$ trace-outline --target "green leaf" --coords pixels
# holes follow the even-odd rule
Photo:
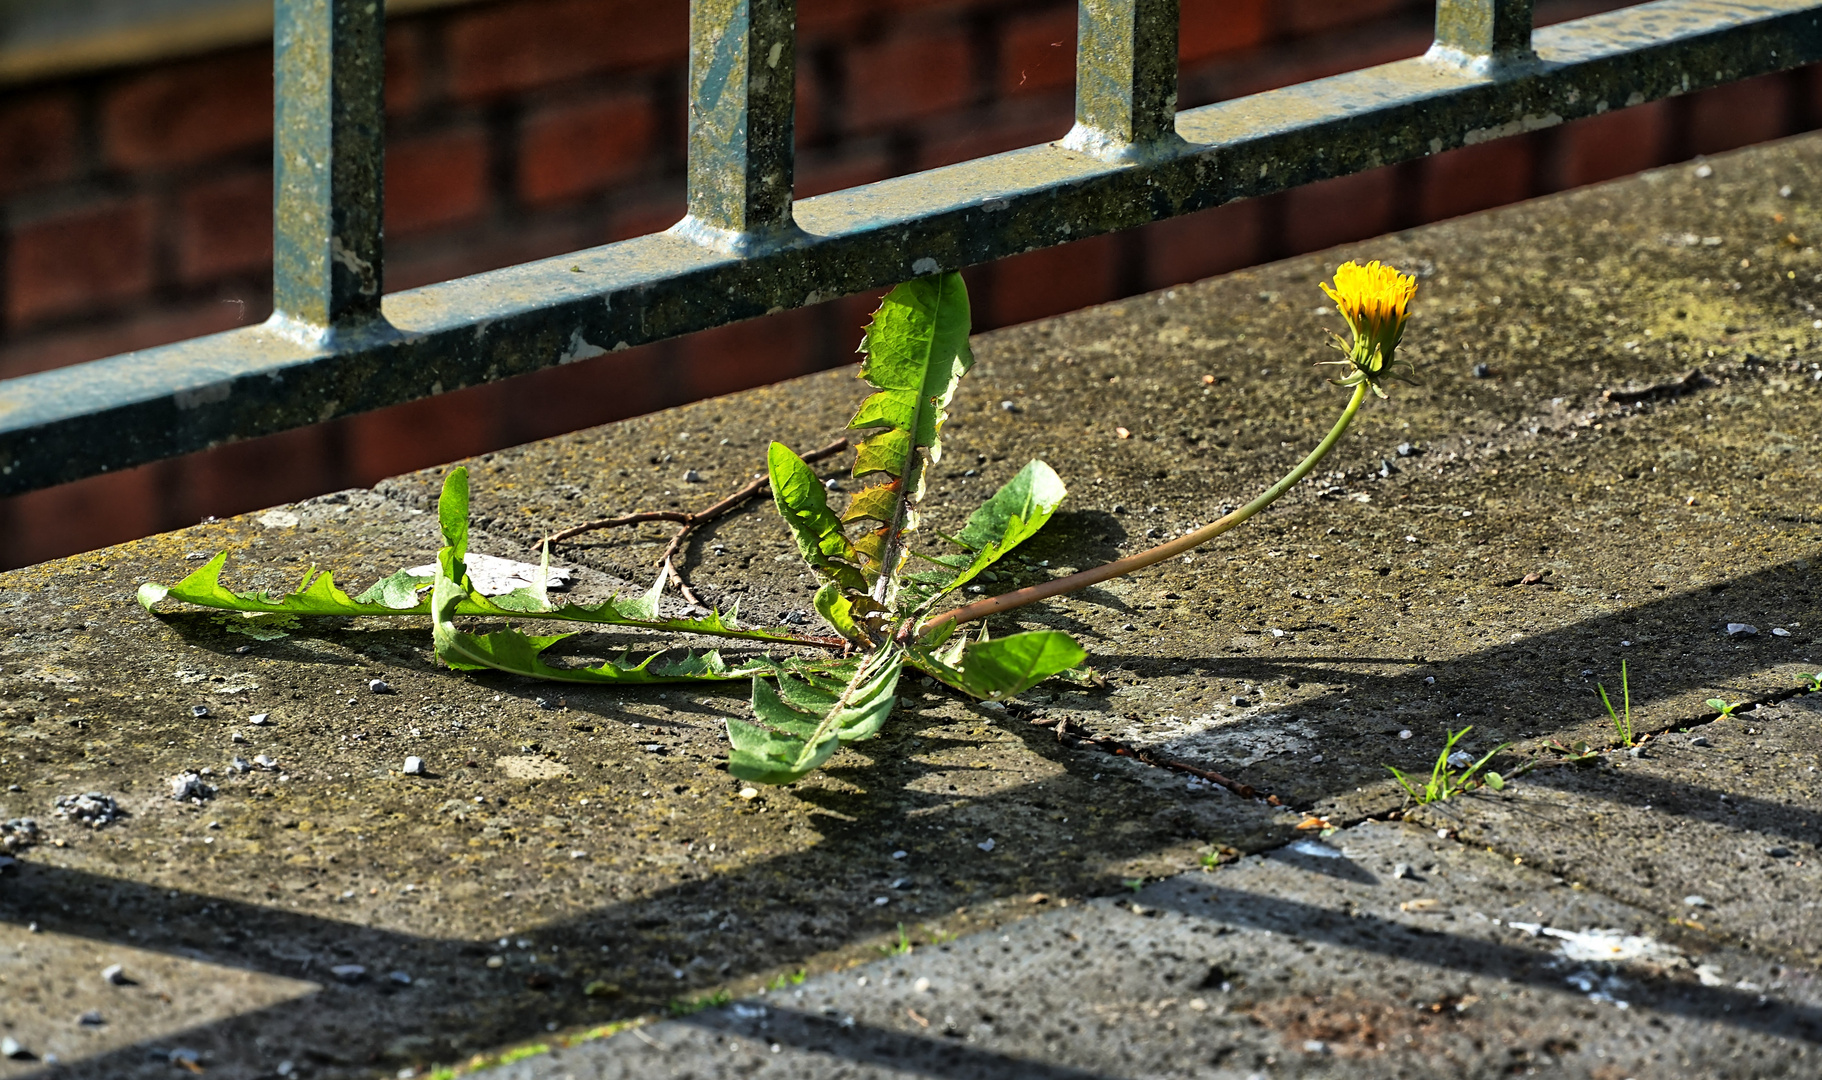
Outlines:
[[[264,591],[234,593],[222,586],[219,578],[228,556],[224,550],[175,585],[168,587],[155,582],[146,582],[138,589],[137,598],[142,606],[154,614],[156,604],[168,598],[199,606],[254,613],[280,613],[339,616],[393,615],[429,612],[429,601],[415,602],[412,608],[403,609],[376,602],[351,598],[336,586],[330,572],[318,574],[314,566],[308,570],[297,591],[276,599]]]
[[[456,467],[446,477],[438,500],[438,518],[446,546],[452,550],[455,564],[460,567],[467,553],[470,495],[467,467]],[[461,574],[454,578],[458,584],[467,585]]]
[[[859,620],[872,612],[880,610],[880,606],[864,595],[851,595],[837,582],[827,582],[813,596],[813,604],[829,625],[845,638],[858,643],[870,643],[870,636]]]
[[[959,555],[935,557],[931,560],[950,569],[946,571],[931,571],[907,576],[924,597],[936,597],[962,587],[1037,532],[1050,519],[1066,495],[1066,488],[1051,466],[1034,459],[972,514],[960,532],[951,540],[965,550]]]
[[[434,576],[413,575],[406,570],[401,570],[379,580],[354,599],[359,603],[377,603],[400,612],[420,610],[424,602],[418,595],[418,591],[434,583]]]
[[[754,677],[752,703],[755,723],[731,717],[727,726],[732,747],[728,771],[739,778],[770,784],[793,783],[826,762],[841,742],[874,737],[895,705],[895,688],[906,656],[902,646],[890,645],[866,657],[837,691],[826,682],[800,678],[781,670],[777,674],[777,689],[763,677]]]
[[[332,574],[310,572],[299,591],[277,598],[262,590],[235,594],[218,582],[228,553],[223,552],[174,586],[145,582],[138,591],[137,600],[151,612],[161,600],[172,599],[203,607],[241,612],[353,617],[428,615],[432,610],[431,597],[416,599],[416,588],[433,580],[399,572],[375,584],[357,598],[351,598],[334,585]],[[738,624],[736,608],[692,618],[660,618],[656,589],[634,598],[605,600],[594,604],[545,607],[530,588],[499,597],[485,597],[465,589],[454,614],[538,619],[635,628],[784,643],[800,642],[794,634],[747,628]],[[410,596],[411,607],[392,606]]]
[[[1495,791],[1503,791],[1506,785],[1505,781],[1501,774],[1492,770],[1484,774],[1486,786]]]
[[[858,444],[854,474],[858,478],[873,478],[868,486],[853,497],[841,521],[869,519],[883,523],[877,531],[854,542],[853,548],[867,558],[866,573],[871,580],[887,577],[875,597],[888,604],[896,591],[896,578],[905,556],[903,536],[918,525],[914,507],[923,498],[926,466],[941,459],[940,436],[948,406],[962,377],[974,363],[968,340],[971,318],[966,288],[959,274],[949,273],[916,279],[893,288],[875,313],[861,345],[865,355],[860,374],[878,391],[865,399],[848,426],[855,430],[877,429]]]
[[[645,684],[702,681],[726,681],[750,676],[756,672],[774,670],[772,663],[762,659],[730,667],[717,652],[689,653],[679,659],[662,660],[662,653],[653,653],[634,663],[628,656],[593,667],[561,668],[545,663],[540,654],[572,633],[533,637],[511,629],[482,635],[459,632],[452,621],[469,598],[469,593],[446,574],[455,563],[453,546],[441,551],[438,564],[445,570],[435,580],[432,597],[433,638],[437,655],[450,667],[462,670],[492,669],[539,679],[586,684]]]
[[[662,579],[642,596],[583,605],[566,604],[552,608],[544,591],[536,586],[489,598],[468,589],[463,561],[466,557],[468,489],[465,469],[457,468],[446,478],[439,504],[439,521],[448,544],[439,554],[439,564],[462,594],[451,614],[543,619],[784,643],[802,643],[798,635],[741,627],[735,607],[696,618],[664,618],[659,615]],[[276,598],[263,591],[234,593],[218,581],[228,553],[223,552],[173,587],[146,581],[138,590],[137,599],[148,611],[167,598],[205,607],[249,613],[343,616],[390,616],[432,613],[432,598],[418,596],[418,590],[434,580],[400,571],[378,582],[354,599],[337,588],[330,573],[317,574],[313,566],[296,592]]]
[[[814,571],[852,590],[864,592],[867,584],[855,563],[858,557],[843,531],[841,521],[828,507],[826,490],[810,468],[796,453],[782,443],[773,442],[768,449],[767,465],[775,505],[791,530],[804,560]]]
[[[1035,631],[968,643],[961,649],[959,659],[950,654],[940,657],[927,653],[913,655],[913,662],[921,669],[976,698],[996,700],[1016,695],[1050,677],[1073,669],[1088,657],[1084,649],[1069,635],[1060,631]]]
[[[940,459],[940,432],[945,410],[961,377],[971,368],[974,360],[968,341],[971,318],[966,286],[959,274],[951,273],[920,278],[897,286],[887,296],[870,323],[862,347],[866,355],[860,375],[880,391],[866,398],[849,427],[856,429],[880,427],[909,432],[911,447],[930,448],[932,460]],[[891,469],[879,470],[903,475]]]

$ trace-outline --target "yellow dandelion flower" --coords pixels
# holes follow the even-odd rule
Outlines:
[[[1401,340],[1417,286],[1416,279],[1376,260],[1364,265],[1350,260],[1336,269],[1333,286],[1321,282],[1321,288],[1334,302],[1353,333],[1352,343],[1335,342],[1348,359],[1340,362],[1354,369],[1339,383],[1351,386],[1367,381],[1378,395],[1385,397],[1378,380],[1393,372],[1395,351]]]

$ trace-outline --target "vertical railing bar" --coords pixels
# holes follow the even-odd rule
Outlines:
[[[1435,42],[1429,54],[1432,59],[1447,62],[1482,73],[1490,73],[1497,68],[1530,63],[1536,59],[1532,44],[1534,21],[1534,0],[1438,0]]]
[[[316,341],[354,332],[370,333],[384,326],[379,308],[383,284],[384,0],[275,0],[274,65],[274,324]]]
[[[690,17],[687,215],[672,231],[722,251],[748,256],[784,245],[801,236],[791,215],[794,179],[795,0],[692,0]]]
[[[1178,83],[1179,0],[1079,0],[1076,102],[1076,123],[1061,145],[1109,161],[1142,161],[1178,151],[1184,144],[1175,129]]]

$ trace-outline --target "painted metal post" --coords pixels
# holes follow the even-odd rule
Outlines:
[[[1533,0],[1438,0],[1435,42],[1429,53],[1430,58],[1450,63],[1481,73],[1490,73],[1499,67],[1521,66],[1535,60],[1532,41],[1534,19]]]
[[[274,277],[274,323],[296,335],[319,341],[381,328],[384,115],[382,97],[384,0],[275,0]]]
[[[1109,161],[1145,161],[1171,155],[1185,145],[1175,130],[1178,68],[1179,0],[1079,0],[1076,105],[1076,123],[1061,145]]]
[[[746,256],[787,245],[802,235],[792,217],[794,174],[795,0],[692,0],[690,24],[687,215],[672,231],[712,248]]]

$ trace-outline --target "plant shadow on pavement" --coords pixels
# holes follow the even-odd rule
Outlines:
[[[309,1000],[237,1015],[158,1041],[217,1048],[223,1059],[277,1031],[309,1043],[307,1032],[338,1032],[320,1064],[345,1068],[397,1067],[383,1052],[404,1033],[426,1037],[417,1060],[441,1060],[543,1034],[549,1023],[579,1027],[658,1010],[674,998],[884,933],[906,918],[911,903],[877,906],[892,836],[918,828],[926,841],[940,825],[970,835],[980,820],[1021,823],[1031,837],[1053,816],[1074,813],[1069,849],[991,859],[949,835],[963,855],[933,859],[909,893],[928,918],[961,906],[1042,891],[1061,895],[1112,892],[1118,881],[1094,856],[1135,855],[1135,845],[1167,846],[1173,819],[1180,839],[1216,840],[1223,814],[1237,829],[1250,818],[1257,850],[1298,836],[1251,802],[1128,783],[1114,792],[1087,779],[1110,766],[1104,754],[1067,749],[1045,730],[1016,722],[1005,725],[1056,774],[965,798],[914,787],[938,768],[915,761],[906,744],[923,738],[914,700],[908,717],[878,741],[857,746],[873,763],[828,770],[845,788],[801,794],[819,804],[820,843],[725,872],[714,872],[523,933],[577,956],[609,948],[611,967],[626,972],[620,997],[606,1001],[584,997],[561,970],[528,984],[529,970],[492,971],[481,963],[494,946],[484,941],[373,929],[334,918],[22,862],[0,893],[0,918],[57,932],[296,978],[351,960],[437,973],[434,988],[328,984]],[[1715,605],[1705,592],[1677,595],[1444,661],[1384,674],[1357,673],[1380,661],[1335,657],[1131,657],[1241,679],[1347,680],[1352,713],[1336,712],[1332,693],[1303,708],[1319,742],[1364,744],[1362,754],[1292,785],[1289,768],[1246,771],[1248,781],[1306,803],[1380,780],[1379,760],[1401,745],[1395,733],[1362,732],[1360,717],[1420,691],[1426,673],[1445,685],[1443,716],[1470,699],[1485,713],[1527,715],[1526,730],[1545,735],[1557,725],[1540,710],[1553,702],[1563,725],[1595,717],[1593,694],[1563,703],[1563,677],[1583,668],[1615,668],[1620,625],[1708,626]],[[1760,649],[1706,648],[1693,660],[1674,642],[1627,650],[1639,675],[1638,702],[1649,718],[1652,700],[1762,670],[1771,663]],[[1462,970],[1512,971],[1506,951],[1450,937],[1342,933],[1346,912],[1300,911],[1297,932],[1371,950],[1394,943],[1402,955]],[[1730,989],[1690,987],[1664,1007],[1695,1010],[1750,1030],[1776,1030],[1822,1042],[1809,1013],[1774,1021]],[[106,1077],[131,1074],[146,1061],[146,1043],[63,1065],[60,1075]],[[1223,917],[1278,925],[1288,910],[1280,899],[1236,894],[1223,902]],[[1779,592],[1788,564],[1731,580],[1730,604]],[[1661,808],[1712,819],[1712,799],[1693,787],[1683,800],[1655,791]],[[684,933],[730,910],[740,917],[730,929]],[[528,683],[482,676],[475,686],[526,688]],[[1005,1075],[1032,1075],[1033,1063],[1008,1061]],[[421,643],[391,645],[394,657],[422,654]],[[1814,829],[1814,812],[1775,806],[1785,818],[1798,813]],[[686,952],[722,962],[677,963]],[[1153,820],[1149,834],[1130,825]]]

